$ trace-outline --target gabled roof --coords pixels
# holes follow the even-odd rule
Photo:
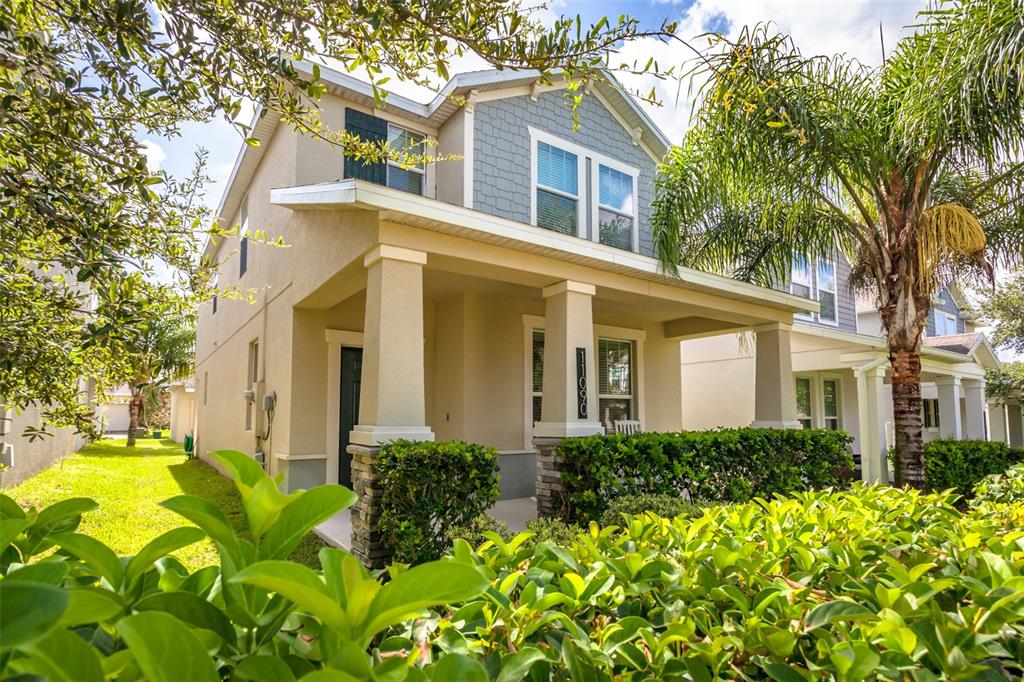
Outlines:
[[[383,110],[397,110],[402,116],[433,128],[439,127],[462,107],[452,99],[484,92],[520,88],[537,83],[541,75],[539,71],[484,70],[457,74],[426,104],[392,93],[387,96]],[[257,111],[251,124],[251,136],[262,143],[258,147],[242,143],[215,216],[221,222],[229,220],[235,215],[266,147],[280,120],[271,112]],[[671,145],[669,140],[611,73],[604,71],[604,80],[595,82],[594,89],[613,111],[624,126],[639,132],[639,139],[655,156],[664,157]],[[321,80],[329,92],[357,104],[376,109],[372,86],[367,82],[323,65],[318,65]],[[313,64],[307,61],[294,62],[297,71],[312,74]],[[207,253],[215,242],[211,239],[206,248]]]
[[[929,337],[922,339],[923,347],[938,349],[960,354],[971,358],[986,368],[998,368],[1001,364],[995,351],[984,333],[969,333],[963,334]]]

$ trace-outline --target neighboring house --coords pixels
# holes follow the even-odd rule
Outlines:
[[[0,470],[0,487],[10,487],[58,462],[65,456],[75,452],[86,444],[86,440],[72,429],[51,427],[47,429],[49,435],[33,439],[26,436],[26,429],[38,429],[43,427],[42,410],[38,405],[33,404],[19,413],[10,409],[6,410],[0,409],[0,462],[3,466]],[[82,400],[88,403],[92,398],[92,388],[89,382],[82,381],[80,385]]]
[[[545,455],[562,436],[598,433],[635,421],[648,431],[681,429],[686,401],[693,400],[680,360],[680,340],[742,330],[756,329],[758,383],[741,385],[760,423],[783,426],[793,397],[789,332],[795,313],[816,313],[819,304],[798,296],[684,268],[679,278],[664,275],[654,257],[648,222],[655,173],[669,143],[622,89],[599,83],[583,95],[576,132],[563,85],[542,85],[535,74],[486,71],[459,75],[429,105],[390,95],[386,109],[376,109],[369,85],[321,67],[328,93],[320,104],[323,121],[369,138],[416,149],[428,139],[440,155],[457,154],[462,159],[406,169],[395,163],[363,164],[314,138],[301,136],[269,115],[257,120],[253,132],[260,145],[243,146],[217,215],[223,223],[282,237],[287,248],[250,245],[248,236],[211,241],[205,256],[222,264],[219,286],[252,289],[256,304],[222,298],[201,306],[198,319],[196,384],[199,453],[228,447],[253,453],[272,472],[285,472],[289,489],[331,481],[352,485],[362,496],[354,511],[353,548],[365,556],[373,542],[359,533],[374,509],[371,460],[377,445],[392,439],[464,439],[500,449],[503,497],[549,497]]]
[[[195,435],[197,414],[195,388],[195,380],[193,376],[187,379],[173,382],[169,386],[170,400],[170,439],[178,443],[183,443],[187,435]]]
[[[865,299],[858,300],[849,286],[850,263],[839,253],[832,259],[810,263],[802,257],[794,258],[790,280],[779,287],[820,302],[818,313],[797,315],[792,329],[791,360],[796,401],[795,424],[805,427],[844,429],[854,437],[853,450],[860,458],[865,480],[884,480],[888,477],[886,455],[893,442],[893,417],[887,346],[876,306]],[[936,295],[921,352],[924,437],[926,441],[941,437],[988,439],[985,391],[985,370],[1000,366],[995,352],[983,334],[975,333],[973,319],[964,313],[960,291],[951,288]],[[747,386],[754,381],[755,351],[741,336],[732,335],[683,343],[684,386],[694,386],[694,393],[684,394],[684,425],[687,429],[746,425],[753,419],[754,407]]]
[[[109,435],[118,435],[127,433],[130,421],[130,408],[131,392],[128,384],[121,384],[98,397],[96,414],[99,421],[99,426],[102,432]]]

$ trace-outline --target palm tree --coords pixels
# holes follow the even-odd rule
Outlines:
[[[768,286],[787,281],[794,255],[825,259],[841,249],[854,265],[853,286],[875,297],[888,338],[896,435],[896,477],[899,484],[921,486],[924,471],[920,407],[920,343],[933,293],[954,278],[983,277],[994,264],[1013,265],[1024,254],[1024,72],[1024,3],[1020,0],[962,0],[944,2],[920,16],[916,34],[901,41],[880,67],[870,68],[844,55],[804,57],[790,39],[763,25],[744,29],[735,41],[712,35],[691,73],[698,86],[692,125],[681,144],[670,152],[660,175],[652,225],[659,258],[669,272],[682,265],[723,273]]]
[[[146,393],[152,389],[165,386],[168,382],[186,377],[193,372],[195,353],[195,319],[193,314],[175,314],[153,320],[132,343],[130,350],[131,378],[129,385],[131,391],[129,428],[127,440],[127,447],[135,446],[135,433]]]

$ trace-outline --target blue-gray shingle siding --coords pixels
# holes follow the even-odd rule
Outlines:
[[[856,297],[849,285],[851,267],[844,255],[838,253],[835,257],[837,288],[836,296],[837,300],[837,317],[838,325],[827,323],[819,323],[815,320],[807,320],[799,318],[801,322],[812,322],[821,326],[851,332],[857,332]],[[778,290],[790,292],[790,283],[787,278],[787,281],[777,286]],[[812,266],[813,287],[816,293],[816,284],[817,274],[816,267]]]
[[[944,289],[936,295],[933,301],[932,308],[926,320],[926,325],[925,336],[935,336],[936,332],[936,312],[942,312],[954,315],[956,319],[957,333],[966,333],[966,324],[960,308],[946,289]]]
[[[658,165],[641,147],[634,145],[629,134],[595,96],[585,96],[579,107],[579,128],[573,132],[572,111],[561,90],[542,93],[535,102],[525,95],[476,103],[474,115],[473,209],[530,224],[531,196],[531,142],[529,127],[557,136],[602,155],[637,168],[639,172],[637,193],[639,201],[639,250],[643,255],[654,256],[649,223],[650,207],[654,197],[654,178]],[[587,180],[581,178],[581,189]]]

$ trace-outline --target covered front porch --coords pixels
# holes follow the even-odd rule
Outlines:
[[[682,427],[683,391],[679,341],[737,329],[756,329],[763,352],[757,375],[758,420],[766,425],[794,425],[789,333],[793,313],[815,305],[798,298],[698,272],[672,278],[660,274],[650,258],[452,206],[430,220],[420,214],[440,202],[401,195],[401,204],[426,202],[418,213],[377,206],[371,221],[357,191],[356,205],[320,205],[304,194],[291,197],[296,211],[335,212],[340,231],[348,224],[368,226],[372,242],[359,260],[340,264],[332,277],[311,284],[291,311],[291,373],[285,447],[273,451],[273,470],[286,472],[288,488],[306,487],[326,481],[351,485],[362,497],[351,518],[355,550],[378,491],[367,477],[377,448],[391,439],[462,440],[493,446],[500,452],[502,504],[520,518],[522,505],[539,493],[536,442],[597,433],[637,424],[644,430],[675,431]],[[381,203],[398,193],[368,186],[366,199]],[[347,532],[340,519],[333,536]]]

